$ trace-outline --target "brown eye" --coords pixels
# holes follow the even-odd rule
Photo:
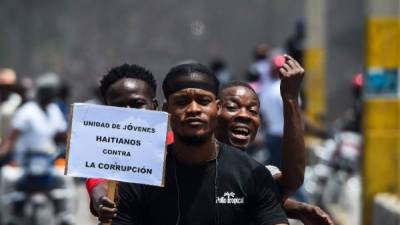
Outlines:
[[[237,105],[226,105],[226,109],[231,112],[234,112],[238,110],[238,109]]]
[[[198,101],[199,104],[204,105],[204,106],[209,104],[210,102],[211,104],[211,99],[207,98],[200,98]]]
[[[249,109],[249,111],[252,115],[256,115],[255,116],[259,114],[259,111],[254,109]]]
[[[180,98],[178,99],[177,99],[174,101],[175,105],[179,106],[183,106],[187,105],[189,101],[187,100],[189,99],[184,98]]]
[[[146,106],[146,102],[143,100],[132,100],[134,101],[130,101],[127,105],[128,106],[131,108],[144,108]]]

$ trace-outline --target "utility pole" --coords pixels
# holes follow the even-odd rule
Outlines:
[[[325,115],[326,111],[326,86],[325,82],[326,70],[326,9],[327,0],[305,0],[305,26],[306,30],[305,53],[305,68],[307,72],[307,75],[305,79],[305,94],[307,98],[307,114],[313,122],[315,122],[320,125],[320,119],[322,115]]]
[[[366,63],[363,114],[363,129],[364,139],[363,166],[363,186],[362,200],[363,210],[362,224],[367,225],[372,225],[373,203],[373,199],[376,194],[384,192],[395,194],[400,198],[400,87],[399,83],[400,53],[400,0],[367,0],[366,37],[365,65]]]

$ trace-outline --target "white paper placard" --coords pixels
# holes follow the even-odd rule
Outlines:
[[[67,147],[67,165],[65,171],[66,175],[77,177],[96,178],[103,178],[111,180],[145,184],[160,186],[164,186],[164,174],[166,150],[166,142],[168,118],[168,114],[164,112],[107,106],[78,103],[74,103],[72,107],[70,118],[70,122],[69,135]]]

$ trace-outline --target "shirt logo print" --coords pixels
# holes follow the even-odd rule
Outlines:
[[[225,192],[222,197],[217,197],[216,199],[216,203],[223,204],[243,204],[244,202],[244,197],[240,198],[239,197],[235,197],[236,194],[233,192]]]

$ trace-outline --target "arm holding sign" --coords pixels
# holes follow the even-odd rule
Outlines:
[[[117,211],[115,202],[111,200],[111,199],[107,197],[107,180],[103,179],[97,179],[91,178],[86,181],[86,186],[90,199],[90,210],[93,215],[99,218],[100,221],[109,221],[116,216]]]

